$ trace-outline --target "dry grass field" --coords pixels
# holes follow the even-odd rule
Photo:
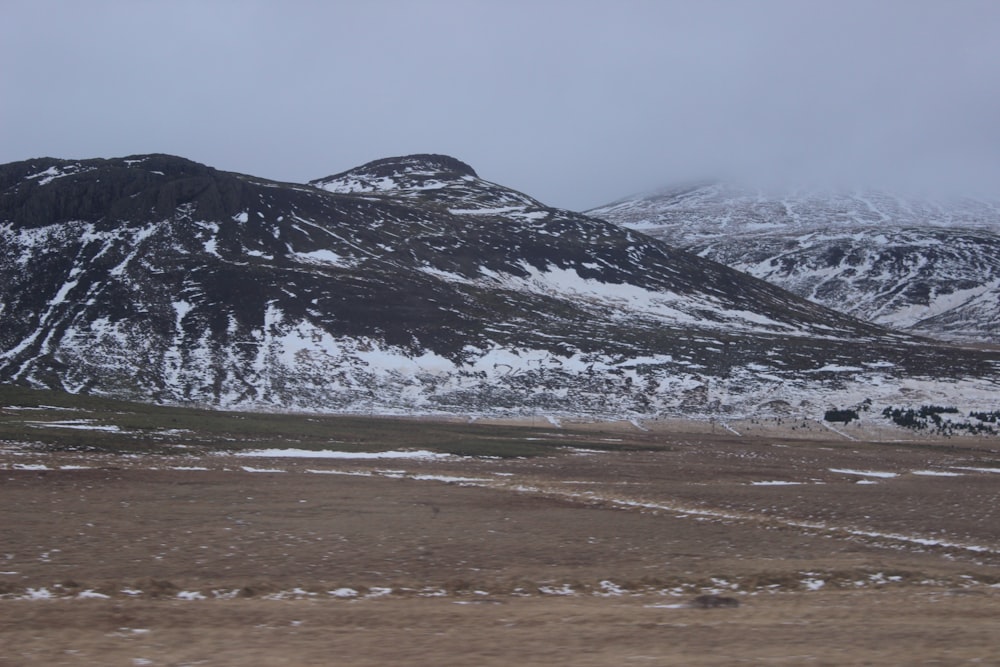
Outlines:
[[[236,430],[131,426],[134,443],[125,442],[127,410],[9,405],[0,417],[0,665],[923,665],[1000,664],[1000,442],[980,438],[918,439],[900,430],[837,433],[821,427],[745,424],[713,429],[705,424],[514,424],[392,420],[323,421],[329,444],[283,427],[256,437]],[[402,454],[408,441],[432,451],[437,437],[444,452],[491,442],[544,443],[544,449],[516,457]],[[705,592],[738,599],[737,608],[701,609],[686,604]],[[293,457],[251,450],[296,449],[296,442],[314,451]],[[31,439],[11,436],[18,428],[48,420]],[[347,449],[384,458],[335,458],[328,451]],[[61,433],[73,423],[86,427],[69,443]]]

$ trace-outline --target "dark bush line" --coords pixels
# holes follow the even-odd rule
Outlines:
[[[980,435],[998,435],[998,431],[990,424],[996,424],[1000,415],[1000,411],[986,412],[970,412],[968,416],[971,421],[943,420],[941,414],[959,414],[958,408],[948,407],[925,405],[917,409],[888,407],[883,410],[882,416],[899,426],[916,430],[928,430],[933,433],[943,435],[951,435],[957,432]]]
[[[825,411],[824,420],[828,422],[842,422],[846,424],[851,422],[853,420],[858,420],[859,416],[857,411],[852,409],[833,409]]]

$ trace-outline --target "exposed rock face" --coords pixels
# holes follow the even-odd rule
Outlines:
[[[154,155],[110,160],[72,161],[41,159],[0,166],[0,380],[157,401],[310,410],[529,413],[540,411],[617,416],[754,410],[777,403],[795,409],[907,392],[933,400],[961,388],[964,397],[994,396],[995,355],[928,344],[833,312],[754,278],[606,221],[547,207],[529,196],[480,179],[469,165],[445,156],[420,155],[382,160],[302,186],[219,171],[178,157]]]

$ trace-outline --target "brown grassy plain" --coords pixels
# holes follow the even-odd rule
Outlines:
[[[70,450],[8,441],[0,450],[0,665],[885,665],[1000,664],[1000,486],[998,442],[984,439],[918,440],[899,431],[853,432],[854,441],[817,426],[791,430],[758,424],[732,425],[740,434],[703,424],[659,423],[641,430],[630,424],[566,424],[546,430],[545,438],[563,437],[571,447],[525,458],[376,459],[251,458],[202,451],[149,454]],[[688,609],[683,603],[708,590],[740,599],[737,609]],[[405,427],[415,432],[441,424],[412,420]],[[542,438],[538,426],[525,425],[524,439]],[[481,437],[493,424],[467,425]]]

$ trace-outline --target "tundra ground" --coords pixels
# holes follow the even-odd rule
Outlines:
[[[406,452],[402,435],[383,446],[366,439],[364,449],[383,458],[342,458],[335,446],[298,452],[287,438],[256,439],[251,450],[219,435],[225,447],[185,444],[185,434],[155,439],[157,454],[104,446],[97,430],[91,447],[54,440],[7,440],[0,448],[0,665],[444,665],[811,664],[815,665],[998,664],[1000,608],[1000,456],[995,439],[917,440],[902,432],[852,433],[853,440],[819,426],[806,433],[744,425],[727,430],[706,425],[462,425],[400,420],[425,453]],[[566,442],[539,455],[518,458],[434,456],[427,430],[482,442],[502,428],[502,438]],[[686,604],[705,592],[739,599],[737,608],[699,609]],[[330,433],[330,442],[351,440],[347,432]],[[14,409],[7,420],[25,419]]]

